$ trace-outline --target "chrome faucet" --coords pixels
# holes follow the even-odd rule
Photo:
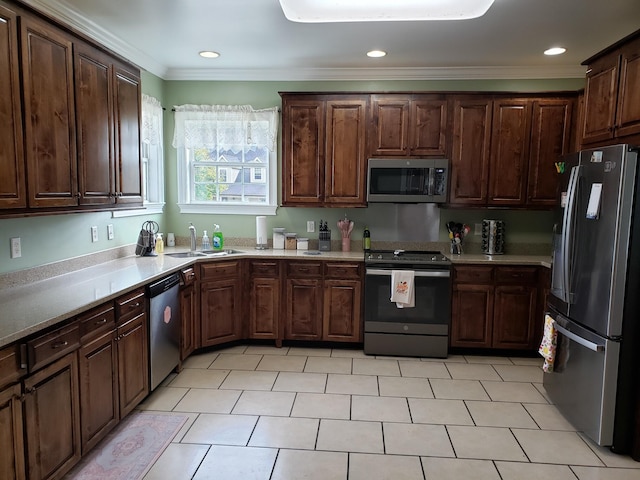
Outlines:
[[[191,222],[189,227],[190,235],[190,251],[195,253],[196,249],[196,229]]]

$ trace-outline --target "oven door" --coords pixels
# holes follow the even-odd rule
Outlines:
[[[364,306],[365,332],[440,335],[448,335],[449,330],[451,297],[450,274],[449,269],[415,270],[414,284],[415,298],[415,308],[398,308],[395,302],[390,302],[391,292],[391,280],[392,270],[380,268],[367,268],[365,280],[365,302]]]

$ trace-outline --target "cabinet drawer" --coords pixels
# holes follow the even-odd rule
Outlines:
[[[239,261],[231,261],[229,262],[218,262],[207,264],[201,264],[201,281],[207,281],[224,279],[233,276],[237,276],[239,273]]]
[[[260,276],[275,277],[279,276],[279,268],[280,264],[276,261],[250,261],[250,274],[253,276]]]
[[[493,283],[493,267],[487,266],[466,266],[464,267],[454,267],[454,283],[469,283],[476,284]]]
[[[113,303],[108,303],[95,308],[79,316],[78,319],[80,323],[80,336],[83,341],[100,333],[115,328],[115,309]]]
[[[38,337],[32,340],[27,343],[29,371],[32,372],[41,368],[62,357],[78,348],[80,344],[80,331],[78,322],[76,321],[68,325],[57,329],[47,334]]]
[[[330,278],[343,279],[361,279],[362,263],[353,263],[339,262],[333,263],[327,262],[325,265],[325,276]]]
[[[0,389],[9,384],[18,381],[23,374],[26,373],[26,368],[21,368],[20,344],[15,344],[10,346],[0,349]]]
[[[187,286],[191,285],[195,283],[197,278],[196,273],[196,271],[194,267],[189,267],[191,268],[186,268],[181,270],[180,273],[183,286]]]
[[[538,267],[497,267],[495,273],[496,283],[515,285],[533,285],[537,284],[538,278]]]
[[[287,265],[287,277],[322,277],[322,263],[318,262],[310,262],[289,262]]]
[[[144,290],[143,288],[135,290],[116,299],[116,314],[117,322],[121,324],[138,315],[145,311],[145,305]]]

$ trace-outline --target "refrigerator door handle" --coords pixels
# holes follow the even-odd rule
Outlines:
[[[604,345],[599,345],[583,338],[578,335],[567,330],[556,322],[554,326],[557,331],[566,337],[587,348],[595,352],[603,352],[605,349]]]
[[[563,216],[562,256],[562,273],[561,277],[562,283],[562,289],[564,296],[563,301],[570,304],[573,298],[570,282],[571,278],[570,266],[572,257],[573,241],[574,216],[576,205],[576,200],[578,185],[578,180],[580,176],[581,166],[579,165],[572,168],[567,192],[567,201]]]

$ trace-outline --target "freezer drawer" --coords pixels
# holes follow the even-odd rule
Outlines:
[[[620,343],[603,338],[582,329],[574,323],[556,315],[556,320],[558,327],[558,347],[554,372],[544,374],[543,381],[544,387],[551,401],[576,429],[583,432],[601,446],[611,446],[613,442],[615,407]]]

